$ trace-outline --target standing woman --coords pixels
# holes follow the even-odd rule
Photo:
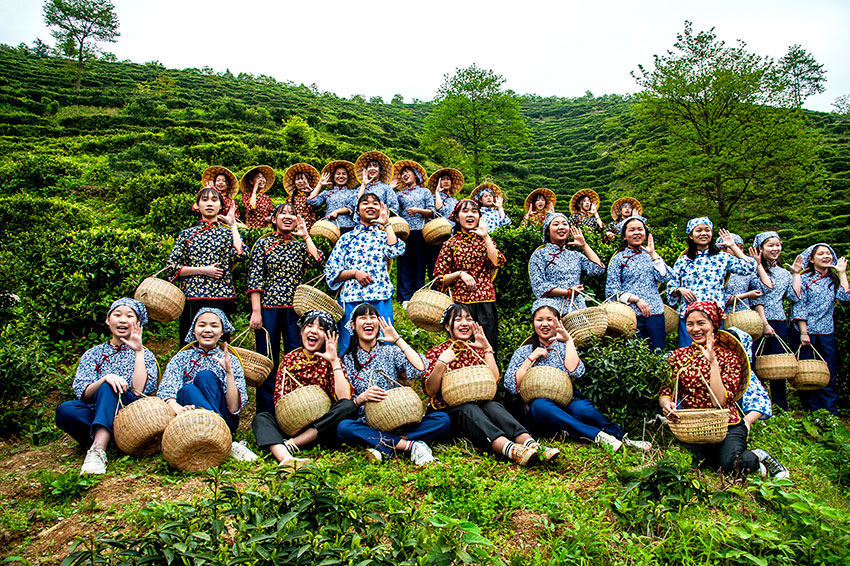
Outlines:
[[[107,456],[105,451],[112,437],[113,422],[118,410],[119,397],[124,406],[138,399],[142,394],[149,395],[155,392],[159,372],[154,354],[142,345],[142,328],[148,321],[145,305],[140,302],[126,297],[114,301],[108,310],[105,322],[112,336],[109,341],[88,349],[81,358],[72,384],[77,400],[64,402],[55,410],[55,425],[88,450],[79,475],[106,473]]]
[[[240,184],[242,191],[242,201],[245,212],[245,223],[250,228],[266,228],[269,224],[269,217],[273,208],[271,198],[265,194],[273,185],[275,180],[275,172],[270,166],[261,165],[253,168],[243,175]]]
[[[799,298],[792,285],[792,274],[777,263],[782,251],[782,244],[778,234],[774,231],[760,233],[754,237],[753,247],[758,257],[758,271],[761,278],[757,284],[762,296],[752,299],[753,308],[760,315],[764,327],[763,336],[765,343],[764,354],[777,354],[785,352],[779,340],[789,343],[787,317],[783,303],[783,298],[795,304]],[[772,401],[784,410],[788,410],[785,380],[770,380],[770,389]]]
[[[314,186],[320,184],[320,176],[318,171],[312,166],[306,163],[298,163],[288,167],[284,174],[284,189],[289,196],[288,200],[293,204],[298,215],[303,218],[309,231],[316,220],[316,208],[308,202]]]
[[[409,225],[410,233],[406,241],[406,249],[404,255],[399,258],[397,269],[397,300],[401,303],[409,301],[414,292],[424,285],[427,259],[424,239],[422,233],[425,222],[435,215],[434,197],[426,187],[427,175],[424,168],[414,161],[402,160],[393,164],[393,182],[401,181],[403,188],[397,195],[400,206],[400,215]]]
[[[432,174],[428,180],[428,188],[434,194],[435,210],[437,216],[449,219],[458,201],[453,196],[462,190],[464,183],[464,177],[459,170],[451,168],[443,168]],[[434,268],[442,243],[435,245],[426,243],[426,252],[428,260],[428,270],[429,278],[433,278]],[[453,228],[455,222],[450,221]]]
[[[360,155],[355,163],[355,170],[360,184],[350,204],[356,210],[356,204],[361,196],[366,193],[375,194],[391,213],[398,213],[399,205],[395,191],[387,184],[391,181],[393,169],[391,160],[384,153],[377,151],[369,151]]]
[[[687,251],[674,263],[668,288],[668,300],[673,307],[678,303],[678,311],[680,317],[678,339],[680,348],[690,344],[691,339],[685,327],[684,314],[689,303],[700,301],[710,301],[721,302],[723,298],[723,286],[727,274],[734,273],[748,276],[756,271],[755,262],[745,256],[742,250],[735,246],[731,233],[727,230],[722,229],[718,232],[722,240],[735,255],[721,254],[713,241],[713,223],[706,217],[690,219],[686,226],[687,240]]]
[[[235,217],[238,221],[240,217],[240,212],[234,199],[235,199],[239,192],[239,183],[236,175],[226,168],[221,166],[210,166],[202,173],[202,188],[214,188],[221,193],[224,204],[222,211],[222,215],[227,215],[231,209],[235,209]]]
[[[372,304],[381,316],[393,323],[392,299],[393,287],[389,276],[387,260],[401,256],[405,250],[405,243],[396,236],[392,227],[388,222],[388,209],[374,193],[365,193],[357,201],[357,215],[358,223],[354,230],[342,235],[334,247],[325,267],[325,278],[331,290],[341,289],[339,299],[345,310],[341,322],[339,342],[340,351],[344,352],[348,347],[350,335],[347,325],[353,310],[358,304],[366,302]]]
[[[446,310],[441,321],[448,334],[448,341],[433,347],[426,354],[427,366],[423,389],[430,398],[430,410],[443,410],[450,416],[453,428],[472,441],[477,448],[500,455],[522,466],[526,466],[536,458],[544,462],[550,461],[560,453],[559,449],[543,447],[529,433],[501,404],[494,401],[469,402],[450,408],[442,397],[443,380],[447,371],[482,364],[482,359],[489,368],[495,381],[499,381],[500,376],[493,350],[480,324],[476,322],[468,305],[454,304]]]
[[[309,196],[306,204],[317,209],[322,206],[326,206],[325,214],[328,219],[336,222],[342,234],[354,229],[353,209],[349,208],[356,192],[356,188],[358,184],[354,164],[348,161],[336,160],[329,163],[323,168],[320,180],[315,186]],[[331,189],[321,191],[322,187],[333,184]]]
[[[837,375],[834,328],[834,311],[835,301],[850,301],[850,287],[847,276],[847,261],[845,257],[839,258],[829,244],[819,243],[808,248],[796,258],[791,270],[793,275],[792,284],[795,292],[800,295],[800,300],[792,305],[792,317],[796,331],[793,336],[793,343],[804,346],[800,355],[800,359],[810,359],[814,356],[812,349],[816,348],[828,365],[830,373],[830,380],[828,385],[822,389],[808,392],[799,392],[804,409],[811,411],[825,409],[836,416],[837,388],[836,381]]]
[[[223,201],[221,194],[215,189],[206,188],[199,191],[192,209],[200,213],[200,222],[195,226],[182,230],[177,237],[174,246],[166,264],[173,281],[180,279],[179,285],[186,298],[186,304],[180,317],[179,327],[180,337],[191,336],[192,322],[202,307],[213,307],[232,313],[235,293],[231,270],[231,262],[247,259],[248,254],[235,223],[235,207],[230,210],[226,216],[221,216]],[[188,340],[181,343],[186,346]]]
[[[619,228],[624,220],[632,216],[642,216],[642,206],[638,200],[631,197],[622,197],[613,203],[611,210],[612,222],[607,225],[605,235],[607,241],[614,241],[621,236]]]
[[[554,308],[562,315],[586,307],[584,297],[580,294],[584,288],[581,282],[582,273],[591,276],[603,275],[605,267],[601,260],[587,243],[581,230],[570,226],[567,217],[561,213],[548,214],[544,223],[542,232],[543,246],[535,250],[530,258],[528,267],[532,290],[536,299],[542,299],[543,303]],[[568,249],[567,240],[571,234],[574,240],[568,244],[580,248],[583,253]]]
[[[501,189],[496,185],[486,181],[474,189],[470,196],[479,206],[481,217],[486,220],[489,232],[492,232],[498,228],[511,225],[511,220],[506,214],[503,207],[503,195]]]
[[[751,301],[763,295],[758,285],[756,272],[744,275],[733,273],[727,276],[723,291],[723,298],[721,303],[727,316],[732,313],[751,306]],[[715,243],[720,251],[735,256],[731,246],[727,245],[719,236]],[[730,233],[734,246],[743,251],[744,241],[738,234]]]
[[[499,268],[506,263],[505,257],[496,247],[490,235],[486,221],[482,219],[477,203],[470,199],[464,199],[457,204],[450,218],[455,224],[453,236],[443,244],[436,263],[434,273],[434,280],[450,295],[454,302],[464,304],[471,313],[476,322],[482,326],[490,344],[498,348],[498,318],[495,303],[496,297],[493,282]]]
[[[418,466],[435,461],[428,443],[448,435],[452,429],[449,415],[442,411],[434,411],[424,416],[421,422],[397,434],[373,429],[366,424],[364,405],[368,402],[379,402],[385,399],[388,391],[400,386],[397,375],[402,372],[408,381],[421,378],[425,369],[425,358],[413,350],[386,320],[379,318],[377,310],[370,304],[364,303],[356,307],[349,322],[352,339],[343,358],[345,372],[355,392],[354,402],[360,409],[360,418],[356,420],[345,420],[338,425],[337,433],[340,440],[351,445],[361,445],[366,447],[368,459],[377,461],[390,458],[397,453],[408,454],[411,461]]]
[[[542,226],[548,214],[555,211],[556,200],[556,195],[550,190],[546,188],[538,188],[530,193],[526,198],[524,204],[525,214],[521,222],[520,227],[531,226]]]
[[[584,189],[576,192],[571,198],[569,206],[570,212],[569,222],[570,226],[582,229],[586,229],[596,232],[602,232],[605,227],[599,215],[598,210],[600,203],[600,199],[597,193],[590,189]]]
[[[247,285],[247,293],[251,302],[250,327],[254,329],[257,352],[273,359],[274,366],[265,382],[257,390],[257,412],[273,411],[274,376],[279,364],[282,334],[284,338],[285,351],[289,352],[299,346],[301,337],[297,316],[293,308],[295,288],[303,282],[308,266],[324,261],[323,254],[312,241],[303,218],[299,217],[291,202],[286,202],[277,206],[271,215],[274,232],[259,239],[252,248]],[[267,352],[266,331],[271,345],[271,352]]]
[[[608,267],[605,295],[631,307],[635,311],[637,319],[637,330],[640,336],[649,340],[651,350],[664,349],[666,337],[664,315],[664,306],[658,291],[658,285],[666,282],[670,279],[669,271],[663,259],[655,250],[654,240],[646,221],[642,216],[631,216],[622,221],[618,229],[622,239],[621,251],[613,256]]]

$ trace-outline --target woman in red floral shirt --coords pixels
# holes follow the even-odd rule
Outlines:
[[[464,199],[458,203],[448,219],[456,224],[453,229],[454,235],[443,244],[436,262],[433,279],[453,298],[454,302],[466,305],[473,317],[483,328],[488,341],[494,348],[498,347],[498,321],[495,303],[496,297],[493,282],[499,267],[506,263],[505,257],[496,247],[489,233],[486,221],[482,220],[478,204],[474,200]]]
[[[318,184],[320,180],[320,175],[317,169],[306,163],[298,163],[289,167],[284,174],[284,188],[289,197],[286,199],[293,204],[300,217],[303,218],[309,232],[316,220],[316,208],[308,203],[309,198],[314,186]]]
[[[273,206],[271,198],[265,194],[272,186],[275,180],[275,172],[270,166],[261,165],[253,168],[244,175],[240,182],[243,206],[245,211],[245,223],[250,228],[266,228],[269,224]]]
[[[675,423],[680,419],[676,409],[721,408],[729,410],[729,427],[725,439],[716,444],[685,445],[697,457],[699,467],[721,468],[724,472],[736,474],[759,471],[763,477],[770,473],[773,477],[788,478],[788,469],[762,449],[747,450],[747,441],[750,425],[742,419],[742,415],[736,403],[737,394],[744,389],[749,380],[749,366],[743,346],[737,351],[715,344],[715,334],[720,328],[725,315],[723,309],[715,301],[698,301],[690,304],[686,310],[684,319],[687,332],[693,341],[691,345],[673,351],[668,359],[674,382],[678,376],[678,401],[672,398],[672,382],[661,388],[659,403],[665,417]]]

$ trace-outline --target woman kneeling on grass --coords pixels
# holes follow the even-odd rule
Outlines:
[[[148,321],[145,305],[131,298],[121,298],[112,303],[107,314],[106,323],[112,335],[110,340],[87,350],[80,359],[72,385],[78,400],[64,402],[56,409],[55,422],[58,428],[66,432],[84,448],[88,448],[80,474],[105,474],[107,459],[105,450],[112,437],[112,428],[119,401],[126,405],[138,399],[141,394],[149,395],[155,391],[158,375],[158,368],[154,354],[142,346],[142,328]]]
[[[387,398],[387,391],[400,386],[397,380],[399,372],[403,372],[407,380],[420,379],[425,369],[424,357],[413,350],[387,321],[379,317],[377,310],[372,304],[364,303],[355,307],[350,321],[352,338],[343,360],[346,373],[356,393],[354,402],[360,409],[360,419],[342,421],[336,431],[340,440],[349,444],[366,446],[367,456],[371,460],[380,461],[397,453],[408,453],[413,464],[422,465],[435,461],[430,448],[426,442],[431,442],[448,435],[451,430],[451,420],[444,411],[434,411],[424,416],[421,422],[398,433],[383,432],[370,427],[365,422],[364,404],[368,402],[379,402]]]
[[[205,307],[199,310],[195,317],[190,331],[185,338],[186,343],[196,340],[177,353],[169,362],[163,374],[157,393],[159,397],[165,400],[177,415],[196,408],[206,409],[215,412],[221,416],[232,433],[238,428],[239,414],[247,402],[247,393],[244,373],[240,360],[230,352],[227,343],[218,343],[223,334],[235,330],[221,309]],[[256,456],[243,442],[233,442],[230,455],[234,460],[245,461],[256,460]]]
[[[525,344],[515,351],[505,375],[505,388],[516,395],[521,391],[523,380],[530,369],[535,366],[551,367],[567,373],[571,379],[579,378],[585,374],[584,365],[579,358],[574,341],[561,322],[556,309],[539,300],[534,303],[532,316],[534,333],[529,344]],[[563,406],[548,398],[534,399],[527,407],[530,418],[537,431],[546,434],[565,432],[572,438],[592,440],[596,445],[608,445],[616,452],[624,445],[648,451],[651,447],[650,442],[630,440],[623,432],[621,428],[613,423],[587,400],[578,389],[574,389],[573,397],[568,405]]]
[[[559,449],[543,447],[528,432],[501,404],[494,401],[481,401],[467,402],[450,408],[442,396],[443,381],[448,371],[487,364],[495,381],[499,381],[499,372],[493,351],[482,328],[474,319],[468,305],[456,303],[447,309],[441,321],[448,334],[448,340],[430,349],[426,355],[428,366],[423,388],[431,398],[429,411],[442,410],[449,414],[453,427],[472,441],[475,446],[484,451],[491,450],[522,466],[527,466],[535,457],[544,462],[550,461],[560,453]]]
[[[344,419],[356,418],[357,409],[351,399],[351,390],[337,352],[337,335],[333,318],[328,313],[317,310],[310,310],[299,319],[302,346],[282,356],[275,386],[273,401],[275,407],[283,396],[303,386],[317,385],[334,401],[327,413],[298,432],[294,437],[286,440],[273,412],[262,412],[257,414],[251,425],[258,445],[272,454],[282,466],[299,467],[311,460],[295,457],[303,448],[318,440],[324,443],[334,443],[338,424]]]

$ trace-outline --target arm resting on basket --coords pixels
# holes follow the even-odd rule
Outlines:
[[[450,347],[444,351],[432,365],[431,373],[427,377],[425,381],[425,392],[430,396],[435,396],[440,392],[443,378],[447,370],[448,364],[452,363],[457,358],[454,352]]]

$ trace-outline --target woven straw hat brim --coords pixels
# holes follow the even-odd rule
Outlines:
[[[239,185],[242,191],[250,195],[253,190],[249,183],[251,178],[255,171],[261,171],[267,180],[265,187],[259,192],[263,193],[267,193],[274,184],[276,177],[274,170],[270,166],[264,165],[260,165],[252,168],[242,176]]]
[[[393,165],[391,160],[384,153],[377,151],[368,151],[359,156],[355,163],[355,170],[359,185],[363,170],[365,169],[368,162],[373,160],[378,161],[382,164],[383,170],[378,179],[384,183],[389,183],[392,177],[393,171]]]
[[[734,399],[736,401],[740,400],[744,395],[749,384],[750,368],[749,358],[746,351],[740,341],[732,334],[724,330],[718,330],[714,332],[716,345],[731,351],[738,357],[741,362],[742,368],[740,379],[740,385]]]
[[[220,174],[224,174],[228,180],[229,188],[226,197],[233,199],[238,195],[240,187],[239,181],[235,174],[225,167],[221,166],[211,166],[206,168],[202,175],[201,183],[203,189],[209,181],[214,183],[216,177]]]
[[[422,183],[416,183],[423,187],[427,186],[429,178],[424,168],[417,162],[410,160],[401,160],[393,163],[392,177],[400,180],[400,188],[403,188],[403,182],[401,182],[400,176],[401,172],[404,167],[412,167],[422,178]]]
[[[612,204],[611,211],[612,220],[618,220],[619,211],[623,204],[628,203],[632,205],[633,209],[633,215],[643,216],[642,204],[636,199],[632,197],[623,197],[618,199]]]
[[[428,179],[428,189],[433,193],[435,193],[440,179],[446,172],[451,176],[451,184],[450,197],[461,191],[465,182],[464,176],[459,170],[452,168],[441,168],[432,174]]]
[[[589,196],[592,202],[596,205],[597,209],[600,203],[600,197],[594,190],[588,189],[584,189],[576,192],[571,198],[569,207],[571,215],[579,212],[578,205],[579,200],[584,196]]]
[[[547,207],[551,206],[553,210],[555,208],[557,198],[553,191],[552,191],[547,188],[538,188],[531,192],[526,198],[524,204],[525,211],[528,212],[534,204],[537,195],[543,194],[547,202]]]
[[[471,193],[470,198],[477,201],[478,194],[485,189],[489,189],[493,191],[496,197],[503,197],[503,193],[499,187],[493,183],[489,182],[485,182],[477,186]]]
[[[289,195],[292,195],[294,190],[295,176],[299,173],[305,173],[309,178],[308,182],[311,190],[318,182],[320,175],[317,169],[311,165],[306,163],[297,163],[286,169],[283,180],[285,192]]]
[[[340,167],[345,167],[348,172],[348,179],[347,186],[349,189],[353,189],[359,185],[359,181],[357,178],[355,166],[352,162],[344,160],[336,160],[330,162],[323,167],[321,174],[328,173],[331,177],[331,182],[334,182],[333,176],[335,171]]]

